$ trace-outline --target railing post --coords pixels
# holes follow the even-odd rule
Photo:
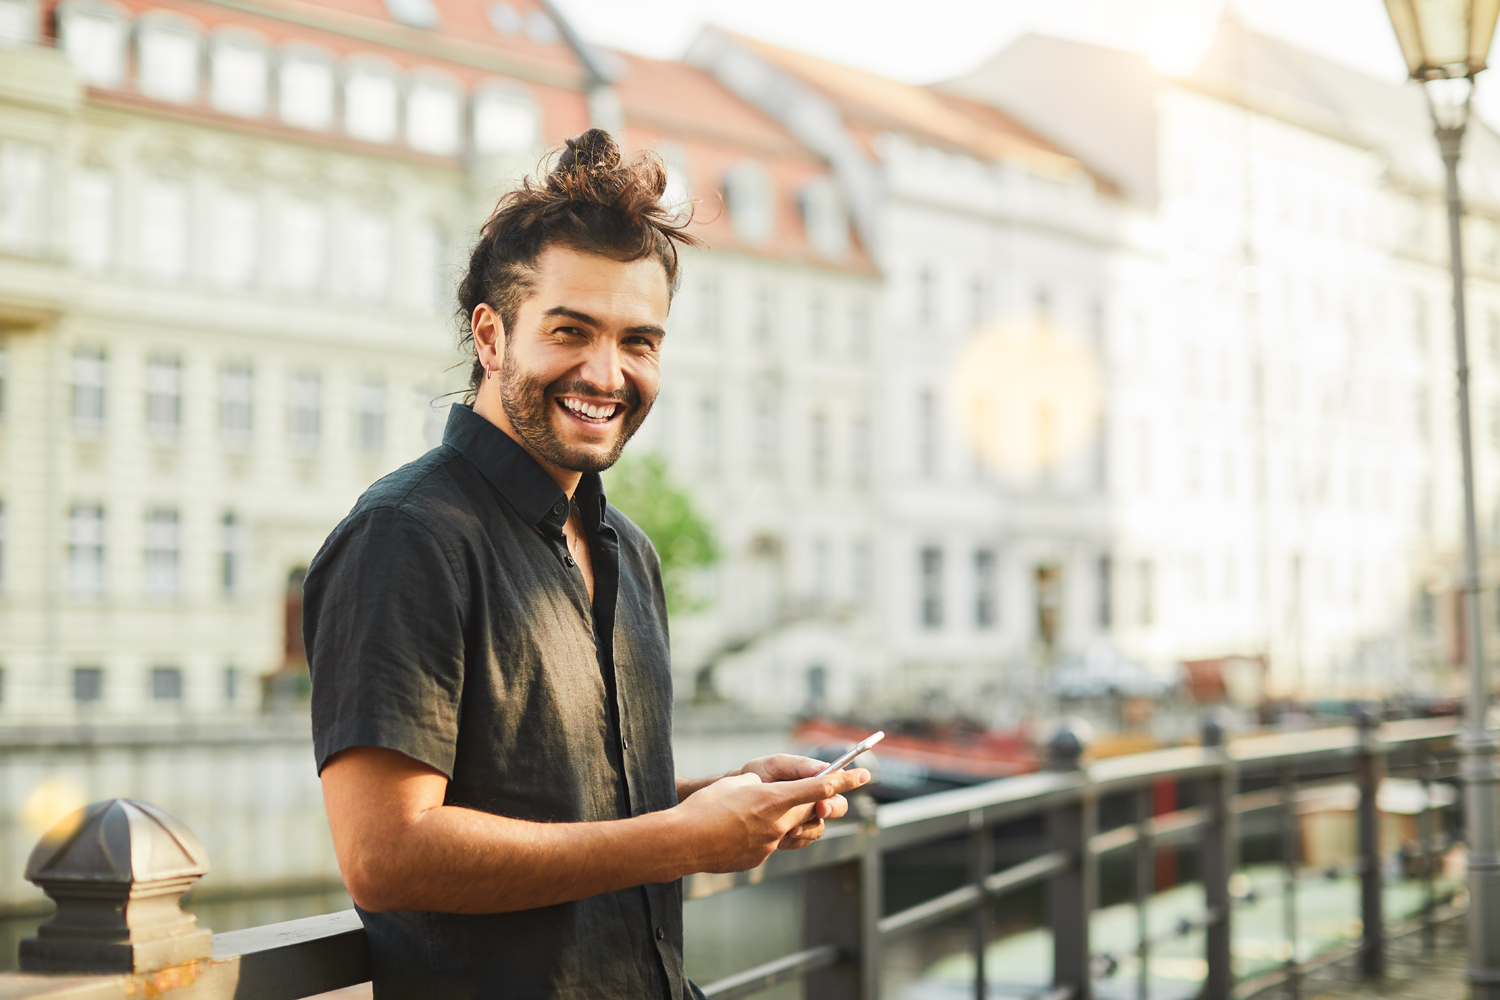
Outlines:
[[[980,899],[974,910],[972,932],[975,963],[974,1000],[986,1000],[987,990],[987,979],[985,953],[988,941],[988,927],[991,907],[983,888],[984,881],[994,870],[993,851],[993,830],[983,823],[983,809],[975,809],[970,816],[969,852],[970,881],[980,890]]]
[[[1201,847],[1201,869],[1208,915],[1205,936],[1207,971],[1203,995],[1204,1000],[1229,1000],[1233,984],[1231,945],[1231,904],[1229,881],[1234,865],[1234,835],[1230,802],[1236,787],[1236,778],[1232,763],[1225,752],[1221,762],[1212,775],[1201,783],[1201,802],[1208,814]],[[1222,754],[1226,735],[1220,721],[1212,715],[1204,723],[1202,740],[1205,748],[1218,748]]]
[[[1095,827],[1095,805],[1092,791],[1085,787],[1074,800],[1049,811],[1047,823],[1049,841],[1053,849],[1064,852],[1070,859],[1069,866],[1048,880],[1048,915],[1054,941],[1054,988],[1071,988],[1074,1000],[1091,1000],[1092,994],[1089,922],[1096,900],[1095,865],[1088,846]],[[1065,722],[1048,743],[1048,769],[1057,772],[1075,772],[1082,769],[1083,739]]]
[[[1383,879],[1378,798],[1384,767],[1384,749],[1379,734],[1380,716],[1378,708],[1363,706],[1356,711],[1356,722],[1360,737],[1356,773],[1359,790],[1358,821],[1358,846],[1360,863],[1362,936],[1360,955],[1360,973],[1367,978],[1384,976],[1385,969],[1383,909],[1382,901]]]
[[[1420,769],[1423,797],[1423,806],[1418,821],[1419,846],[1424,893],[1422,928],[1423,952],[1430,956],[1436,949],[1435,896],[1434,882],[1436,849],[1433,825],[1436,818],[1432,805],[1435,779],[1438,773],[1437,761],[1429,748],[1424,748],[1421,756]]]
[[[1150,898],[1154,894],[1156,873],[1155,852],[1152,831],[1153,809],[1153,789],[1148,785],[1137,790],[1134,797],[1138,839],[1135,851],[1134,898],[1137,923],[1139,971],[1137,989],[1137,1000],[1149,1000],[1150,987],[1150,935],[1149,908]]]
[[[1296,764],[1288,763],[1279,767],[1281,842],[1281,857],[1283,873],[1283,928],[1287,949],[1285,968],[1287,977],[1285,989],[1288,1000],[1300,1000],[1301,976],[1298,955],[1299,928],[1297,909],[1297,891],[1302,853],[1299,824]]]
[[[142,973],[210,958],[213,934],[179,906],[181,897],[208,869],[208,855],[192,832],[174,817],[143,802],[115,798],[83,807],[54,825],[32,851],[24,876],[42,888],[58,905],[54,916],[20,944],[20,966],[25,972]]]
[[[876,922],[880,917],[881,901],[877,898],[871,907],[869,877],[871,840],[877,829],[875,804],[867,794],[851,795],[850,812],[861,824],[860,842],[866,847],[860,860],[836,866],[812,870],[805,876],[804,909],[804,947],[812,948],[830,944],[839,948],[843,959],[835,965],[811,972],[806,979],[806,996],[832,1000],[866,1000],[877,997],[877,984],[868,983],[866,968],[879,957]],[[874,856],[875,880],[874,891],[879,892],[879,856]]]

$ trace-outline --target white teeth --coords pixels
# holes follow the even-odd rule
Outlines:
[[[605,420],[611,418],[618,409],[618,404],[596,405],[565,397],[561,400],[569,410],[580,416],[594,420]]]

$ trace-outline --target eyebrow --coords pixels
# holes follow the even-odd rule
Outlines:
[[[598,319],[584,312],[564,306],[554,306],[544,312],[543,316],[560,316],[570,318],[587,325],[597,328],[604,325]],[[654,323],[629,327],[626,332],[631,333],[648,333],[663,337],[666,335],[666,329]]]

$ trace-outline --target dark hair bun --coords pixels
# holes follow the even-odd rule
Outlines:
[[[554,172],[595,171],[606,171],[616,169],[621,161],[621,152],[613,137],[605,129],[591,128],[580,135],[566,140],[566,149],[562,152]]]

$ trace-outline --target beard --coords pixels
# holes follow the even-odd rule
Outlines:
[[[619,391],[605,392],[583,380],[568,378],[559,379],[549,384],[532,374],[521,370],[510,352],[505,353],[500,374],[501,403],[505,413],[525,445],[544,460],[557,467],[583,473],[601,473],[617,462],[626,444],[638,429],[650,411],[654,398],[644,400],[634,385],[628,383]],[[554,423],[557,397],[569,395],[616,401],[624,409],[612,422],[618,422],[614,443],[603,446],[572,446],[559,439]]]

